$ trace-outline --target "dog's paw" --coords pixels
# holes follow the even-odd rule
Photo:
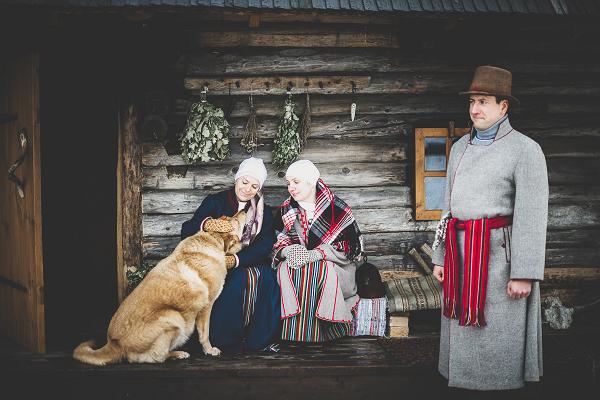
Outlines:
[[[190,354],[188,352],[182,351],[172,351],[171,353],[170,351],[168,358],[171,359],[186,359],[190,358]]]
[[[221,354],[221,350],[215,347],[212,347],[208,349],[203,352],[207,355],[215,356],[219,356]]]

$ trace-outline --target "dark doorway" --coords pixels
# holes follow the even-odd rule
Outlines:
[[[116,247],[116,179],[118,140],[118,113],[114,73],[116,69],[115,61],[100,50],[104,47],[97,39],[64,34],[55,36],[52,41],[61,45],[49,45],[42,54],[40,76],[40,125],[42,141],[42,217],[47,351],[70,350],[81,341],[104,336],[111,316],[117,306]]]

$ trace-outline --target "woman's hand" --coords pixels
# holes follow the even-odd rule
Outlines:
[[[303,246],[299,244],[295,244],[286,247],[282,249],[281,254],[286,260],[289,267],[293,268],[297,268],[310,262],[318,261],[322,259],[322,254],[317,250],[308,250]]]
[[[444,278],[444,270],[443,266],[435,265],[434,266],[433,273],[432,273],[435,278],[441,283],[443,282]]]
[[[230,221],[223,218],[213,219],[215,218],[209,218],[204,221],[202,228],[204,232],[210,232],[227,233],[233,231],[233,226]]]
[[[531,280],[527,279],[512,279],[508,281],[507,290],[507,295],[513,299],[519,299],[526,298],[530,295],[532,286]]]

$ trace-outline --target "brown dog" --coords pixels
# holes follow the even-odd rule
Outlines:
[[[184,359],[189,357],[189,353],[182,351],[172,351],[187,342],[196,325],[204,353],[216,356],[220,354],[220,349],[211,346],[209,339],[209,327],[211,310],[214,302],[221,292],[227,272],[224,255],[237,253],[241,248],[240,240],[245,220],[245,213],[241,211],[233,217],[224,217],[233,225],[233,231],[228,233],[200,232],[182,241],[168,257],[159,262],[121,304],[109,323],[106,345],[98,350],[92,349],[93,341],[84,342],[73,351],[73,358],[88,364],[101,365],[120,362],[123,358],[132,363],[160,363],[169,358]]]

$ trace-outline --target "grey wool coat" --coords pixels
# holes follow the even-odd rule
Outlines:
[[[471,135],[464,135],[451,149],[446,180],[445,209],[451,211],[453,217],[464,220],[513,215],[513,226],[491,230],[487,294],[485,312],[487,325],[483,327],[459,326],[458,320],[441,317],[439,371],[448,381],[449,386],[475,390],[501,390],[521,388],[526,381],[538,381],[543,374],[542,353],[541,309],[539,283],[544,275],[548,198],[548,183],[545,157],[538,144],[514,129],[507,118],[499,127],[495,140],[490,145],[473,145],[470,141]],[[530,297],[523,299],[511,299],[506,292],[509,279],[532,279],[533,283]],[[459,250],[459,299],[461,298],[464,248],[464,231],[459,230],[457,234]],[[445,250],[443,242],[434,252],[433,263],[443,266]]]

